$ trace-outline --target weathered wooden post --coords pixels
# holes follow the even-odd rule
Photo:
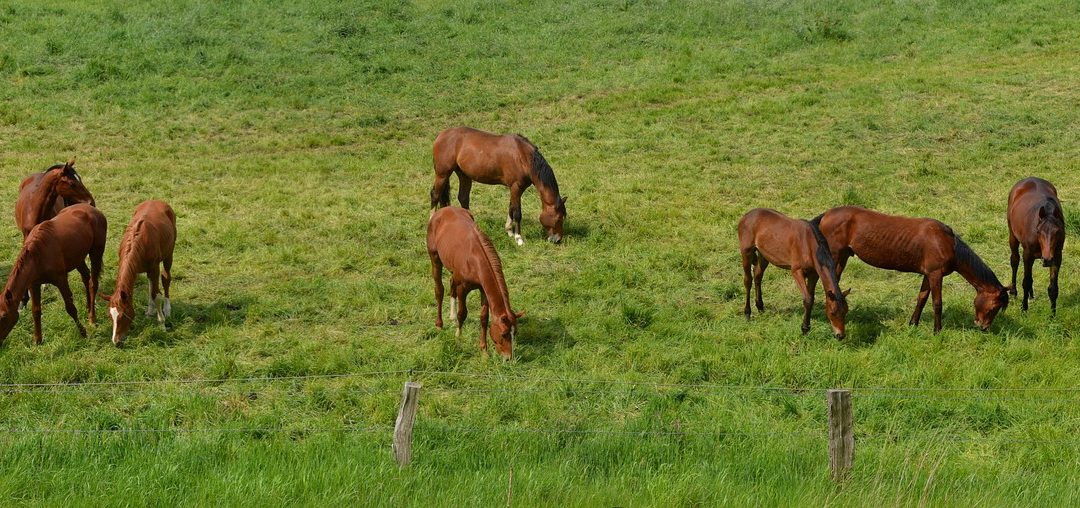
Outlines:
[[[855,446],[853,430],[853,414],[850,390],[832,389],[827,392],[829,438],[828,448],[830,465],[834,481],[841,482],[846,479],[853,465],[854,450]]]
[[[395,425],[393,440],[393,451],[399,467],[406,467],[411,461],[412,431],[417,409],[419,390],[422,384],[410,381],[404,384],[403,398],[399,410]]]

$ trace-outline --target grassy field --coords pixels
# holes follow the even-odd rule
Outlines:
[[[103,289],[112,291],[118,240],[137,202],[165,198],[179,215],[171,318],[166,331],[140,315],[123,350],[112,347],[107,324],[79,338],[54,289],[45,290],[44,345],[33,347],[26,316],[0,348],[0,383],[63,383],[63,387],[0,388],[0,500],[27,505],[492,505],[506,503],[510,482],[515,505],[1061,505],[1079,502],[1080,440],[1077,251],[1075,233],[1080,231],[1080,6],[1074,2],[915,1],[527,2],[310,2],[293,5],[257,1],[75,2],[13,0],[0,7],[0,201],[13,208],[20,179],[72,156],[111,225]],[[772,267],[764,277],[766,312],[746,322],[735,223],[750,208],[764,206],[807,219],[839,204],[859,204],[891,213],[935,217],[954,227],[1007,284],[1006,196],[1015,181],[1033,174],[1056,183],[1069,218],[1058,315],[1049,317],[1045,268],[1035,272],[1037,299],[1025,315],[1014,302],[986,334],[972,325],[974,290],[956,274],[944,281],[944,331],[907,327],[920,278],[850,263],[842,285],[852,288],[847,340],[833,339],[818,303],[808,336],[799,333],[802,304],[789,274]],[[430,146],[438,130],[457,124],[526,135],[542,149],[568,198],[567,239],[559,246],[544,243],[535,191],[523,198],[525,246],[518,248],[502,233],[508,191],[474,185],[472,210],[500,251],[514,308],[526,310],[513,363],[480,358],[477,343],[477,295],[462,338],[437,328],[424,236],[432,176]],[[828,479],[824,388],[855,387],[856,468],[842,487]],[[388,447],[403,381],[423,381],[412,468],[397,470]],[[0,235],[0,272],[8,273],[21,237],[11,219]],[[348,375],[259,382],[247,378]],[[147,384],[66,386],[120,380]]]

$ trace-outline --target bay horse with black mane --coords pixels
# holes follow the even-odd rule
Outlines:
[[[444,293],[442,270],[444,266],[451,271],[451,310],[456,324],[456,335],[460,336],[463,323],[467,316],[466,298],[470,292],[479,288],[481,301],[480,316],[480,347],[486,357],[488,353],[487,344],[489,312],[495,316],[490,329],[497,352],[507,361],[512,358],[517,329],[517,321],[525,312],[515,313],[511,308],[508,291],[499,257],[490,240],[477,226],[471,214],[465,209],[453,207],[438,209],[430,218],[427,233],[427,248],[431,262],[437,308],[436,327],[443,328],[442,307]]]
[[[1010,232],[1009,238],[1011,274],[1010,294],[1016,295],[1016,277],[1020,256],[1018,250],[1022,245],[1024,265],[1022,310],[1027,311],[1029,297],[1033,297],[1032,267],[1035,259],[1041,259],[1050,272],[1047,291],[1051,306],[1051,313],[1056,315],[1056,304],[1058,293],[1058,277],[1066,233],[1064,215],[1054,184],[1039,178],[1031,177],[1019,181],[1010,191],[1007,209],[1007,221]]]
[[[71,159],[67,163],[53,165],[44,172],[32,174],[22,181],[15,207],[15,216],[17,225],[25,238],[36,225],[57,215],[64,206],[79,203],[95,204],[93,196],[84,185],[74,166],[75,160]]]
[[[456,173],[459,181],[458,200],[462,208],[468,209],[472,182],[510,187],[510,202],[505,230],[521,246],[524,242],[521,235],[521,196],[530,185],[535,186],[542,204],[539,220],[545,230],[549,241],[559,243],[563,236],[563,225],[566,212],[565,205],[567,198],[560,195],[557,181],[551,167],[534,144],[521,135],[498,135],[467,127],[462,126],[445,129],[438,134],[433,144],[433,154],[435,178],[430,197],[432,210],[449,205],[449,176]]]
[[[752,282],[756,285],[756,308],[762,312],[761,280],[766,267],[771,263],[781,268],[790,270],[803,297],[804,314],[801,331],[804,335],[810,330],[809,322],[818,280],[821,279],[826,296],[825,310],[836,338],[842,340],[845,334],[845,318],[848,308],[846,297],[847,293],[840,290],[834,264],[826,241],[818,229],[816,222],[792,219],[772,209],[756,208],[744,215],[738,225],[738,232],[746,295],[744,313],[747,319],[751,317],[750,297]],[[755,269],[751,279],[751,267]]]
[[[946,225],[934,219],[893,216],[854,206],[843,206],[828,210],[820,218],[820,229],[827,240],[837,269],[837,276],[841,277],[847,261],[853,255],[873,266],[897,271],[923,274],[923,281],[909,325],[918,325],[927,298],[932,295],[934,311],[934,333],[940,332],[942,304],[941,295],[942,279],[955,271],[965,278],[977,291],[974,302],[975,312],[975,324],[984,331],[988,330],[995,316],[1008,306],[1008,292],[990,268]]]
[[[24,241],[21,251],[13,266],[9,277],[0,297],[0,341],[4,340],[18,320],[17,304],[28,289],[32,297],[32,311],[34,323],[34,340],[36,344],[42,343],[41,324],[41,284],[51,284],[57,287],[64,301],[66,311],[74,321],[81,335],[86,338],[86,330],[79,321],[68,282],[68,272],[78,269],[87,293],[87,311],[89,324],[94,325],[96,316],[93,296],[97,290],[102,264],[102,257],[106,243],[107,223],[105,216],[96,208],[87,204],[75,204],[61,210],[56,216],[34,227]],[[85,263],[88,255],[90,260],[90,267]]]
[[[112,295],[102,294],[101,298],[109,301],[109,312],[113,322],[112,341],[117,347],[121,346],[134,317],[133,289],[138,274],[146,273],[149,280],[146,316],[156,316],[162,326],[171,312],[170,297],[171,268],[176,236],[176,217],[169,204],[158,200],[147,200],[137,206],[120,243],[118,271],[115,290]],[[164,294],[163,303],[158,301],[158,279],[159,275]]]

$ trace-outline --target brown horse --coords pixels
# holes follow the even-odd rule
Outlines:
[[[1034,296],[1032,285],[1032,264],[1037,257],[1043,260],[1043,266],[1050,268],[1050,280],[1047,291],[1050,301],[1052,314],[1056,314],[1056,302],[1058,294],[1058,277],[1065,238],[1065,227],[1063,211],[1054,186],[1049,182],[1039,178],[1031,177],[1019,181],[1012,189],[1008,198],[1007,219],[1010,231],[1009,243],[1011,255],[1010,260],[1012,274],[1009,289],[1012,295],[1016,295],[1016,275],[1020,258],[1018,249],[1022,244],[1024,252],[1024,268],[1022,310],[1028,310],[1028,298]]]
[[[933,295],[934,317],[934,333],[941,330],[941,290],[943,277],[957,271],[978,291],[975,300],[975,324],[985,331],[989,328],[997,313],[1008,306],[1008,292],[990,268],[946,225],[936,220],[887,215],[855,206],[844,206],[827,210],[820,219],[820,229],[827,239],[840,277],[851,254],[875,267],[924,275],[914,312],[908,324],[917,325],[928,296]]]
[[[76,204],[63,209],[53,218],[34,227],[24,241],[22,248],[0,297],[0,341],[6,338],[18,319],[17,305],[21,296],[29,289],[32,296],[32,310],[34,322],[34,341],[39,345],[42,341],[40,317],[41,285],[48,283],[57,286],[65,303],[65,308],[74,321],[81,335],[86,337],[86,330],[79,321],[68,282],[68,273],[74,269],[79,270],[87,295],[87,312],[90,325],[95,323],[94,295],[97,290],[102,258],[106,242],[107,223],[104,215],[94,207],[87,204]],[[85,264],[88,254],[90,258],[90,268]]]
[[[431,262],[437,308],[436,327],[443,328],[442,307],[444,291],[442,280],[442,269],[445,265],[451,272],[451,313],[455,315],[456,335],[460,336],[463,323],[467,316],[466,297],[472,291],[479,288],[481,297],[480,322],[480,349],[487,355],[487,342],[489,307],[495,318],[491,326],[491,336],[498,352],[505,360],[511,359],[517,330],[517,321],[524,313],[514,313],[511,309],[508,292],[499,257],[490,240],[477,226],[470,213],[462,208],[450,207],[437,210],[430,219],[427,232],[427,247]]]
[[[497,135],[466,127],[453,127],[440,132],[433,143],[433,152],[435,179],[431,194],[431,209],[449,205],[449,176],[456,172],[459,182],[458,200],[462,208],[468,209],[472,181],[487,184],[499,184],[509,187],[511,192],[506,231],[520,245],[524,244],[521,234],[521,195],[531,185],[535,186],[542,204],[539,220],[545,229],[549,241],[559,243],[563,236],[566,197],[561,196],[553,170],[535,145],[521,135]]]
[[[94,198],[84,185],[74,167],[74,158],[65,164],[53,165],[44,172],[32,174],[22,181],[15,209],[16,222],[25,238],[36,225],[55,216],[64,206],[79,203],[95,204]]]
[[[163,201],[149,200],[138,205],[121,241],[119,251],[119,265],[115,292],[111,295],[101,294],[101,298],[109,301],[109,312],[113,322],[112,342],[117,346],[121,346],[134,317],[133,290],[137,276],[145,272],[149,280],[149,290],[147,316],[157,316],[159,323],[164,324],[171,311],[169,296],[171,265],[176,236],[176,217],[170,206]],[[158,302],[158,273],[164,292],[163,304]]]
[[[822,280],[826,298],[826,312],[836,338],[843,340],[845,332],[845,317],[848,309],[846,298],[847,293],[840,290],[833,260],[828,249],[828,244],[817,227],[817,223],[792,219],[774,210],[757,207],[744,215],[738,225],[738,230],[746,296],[744,314],[748,320],[751,314],[750,297],[752,282],[756,284],[756,306],[759,311],[763,310],[761,283],[763,272],[770,263],[785,269],[790,269],[797,286],[803,295],[804,315],[801,329],[803,334],[807,334],[818,278]],[[754,269],[753,280],[750,275],[752,265]]]

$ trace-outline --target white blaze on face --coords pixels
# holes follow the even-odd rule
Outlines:
[[[115,307],[109,307],[109,313],[112,319],[113,324],[112,343],[117,344],[118,339],[117,335],[118,321],[120,314],[119,310]]]

